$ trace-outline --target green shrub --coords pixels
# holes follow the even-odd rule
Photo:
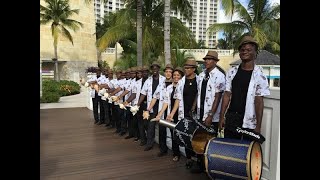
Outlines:
[[[42,97],[40,99],[40,103],[50,103],[59,102],[60,96],[58,92],[52,92],[46,91],[48,92],[43,92]]]
[[[67,96],[77,94],[81,93],[80,92],[80,88],[81,88],[79,84],[73,81],[61,80],[59,84],[59,94],[62,96]]]
[[[40,100],[41,103],[45,103],[58,102],[60,97],[63,96],[67,96],[77,94],[81,93],[80,92],[80,85],[73,81],[61,80],[59,82],[52,80],[44,80],[42,83],[42,90],[43,94],[41,99]]]

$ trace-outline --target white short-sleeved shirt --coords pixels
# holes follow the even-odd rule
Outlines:
[[[206,88],[204,104],[204,113],[202,121],[204,121],[208,117],[208,113],[211,111],[213,103],[215,99],[215,93],[222,92],[225,90],[225,75],[219,70],[216,67],[209,72],[209,77]],[[200,116],[200,103],[201,97],[200,95],[202,87],[202,83],[205,77],[205,72],[203,72],[199,74],[199,83],[197,84],[198,88],[198,92],[199,94],[197,98],[197,117],[199,120]],[[220,114],[221,106],[222,101],[221,100],[214,115],[212,119],[212,122],[219,122],[219,118]]]
[[[153,98],[152,89],[153,76],[150,76],[145,82],[140,93],[147,96],[147,107],[149,107],[152,99]],[[165,81],[165,77],[161,75],[159,75],[159,82],[158,86],[164,82]],[[151,108],[150,113],[153,113],[153,109],[152,110]]]
[[[245,128],[255,129],[257,121],[256,120],[256,115],[254,102],[255,98],[255,96],[263,96],[270,95],[270,91],[268,81],[266,77],[263,73],[263,68],[257,65],[254,65],[254,70],[253,70],[249,84],[246,101],[245,113],[242,127]],[[232,81],[236,74],[240,65],[239,65],[232,68],[227,72],[226,79],[226,91],[228,91],[232,93]]]

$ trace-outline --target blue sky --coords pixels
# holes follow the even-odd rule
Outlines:
[[[222,11],[220,6],[220,8],[218,22],[219,23],[230,22],[230,17],[228,18],[225,16],[223,10]],[[248,0],[240,0],[238,1],[246,7],[248,3]],[[280,0],[270,0],[269,2],[272,4],[276,3],[280,4]],[[218,39],[222,38],[223,37],[222,32],[219,32],[218,35]],[[233,20],[237,19],[236,15],[235,17],[234,15]]]

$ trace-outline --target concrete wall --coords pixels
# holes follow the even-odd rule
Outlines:
[[[67,62],[60,65],[62,70],[60,75],[61,79],[74,79],[74,73],[79,73],[79,77],[75,78],[78,79],[85,72],[85,68],[92,66],[97,66],[97,62],[96,39],[94,34],[95,32],[95,26],[94,7],[93,2],[90,4],[85,4],[84,0],[70,0],[71,9],[80,9],[78,14],[70,18],[83,23],[83,27],[76,32],[69,30],[73,38],[73,44],[68,40],[60,35],[58,42],[58,60]],[[54,57],[54,53],[53,40],[51,33],[51,23],[40,26],[40,60],[50,60]],[[46,6],[45,2],[43,0],[39,0],[41,5]]]

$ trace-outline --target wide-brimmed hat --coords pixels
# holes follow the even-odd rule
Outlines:
[[[148,66],[144,65],[142,68],[142,71],[149,71],[149,70]]]
[[[247,44],[251,43],[249,44],[254,44],[257,48],[258,50],[259,46],[257,42],[257,41],[254,40],[253,37],[249,36],[244,36],[241,41],[238,47],[238,50],[241,50],[239,49],[243,46],[242,45]]]
[[[217,61],[221,60],[218,58],[218,53],[215,51],[208,51],[207,55],[203,58],[204,60],[207,59],[213,59]]]
[[[197,63],[194,58],[188,58],[185,63],[184,66],[188,66],[197,67]]]
[[[173,72],[174,69],[172,65],[173,64],[167,64],[164,69],[163,71],[165,71],[167,69],[171,69]]]
[[[135,73],[137,71],[137,67],[131,67],[130,69],[130,73]]]
[[[136,67],[136,72],[138,72],[142,71],[142,67],[138,66],[140,67]]]
[[[181,67],[177,67],[173,70],[176,71],[180,71],[184,76],[184,71]]]
[[[159,69],[161,67],[159,63],[155,61],[150,65],[150,68],[154,67],[152,66],[157,66]]]

